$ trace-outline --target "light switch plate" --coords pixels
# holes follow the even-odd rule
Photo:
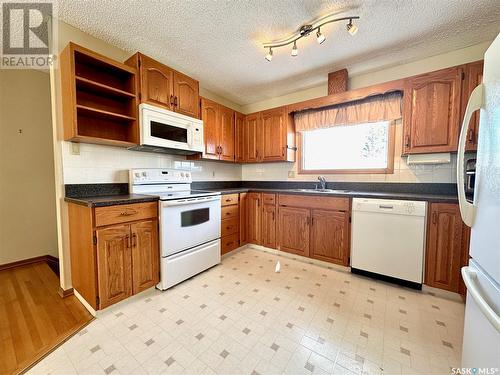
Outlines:
[[[71,145],[71,154],[74,155],[80,155],[80,144],[75,142],[72,142]]]
[[[288,178],[295,178],[295,172],[294,170],[290,170],[289,172],[288,170]]]

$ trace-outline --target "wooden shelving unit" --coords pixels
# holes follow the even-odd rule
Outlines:
[[[64,139],[69,141],[104,144],[124,147],[128,147],[139,143],[139,134],[137,112],[137,74],[136,69],[96,53],[73,43],[69,43],[60,55],[64,130]]]

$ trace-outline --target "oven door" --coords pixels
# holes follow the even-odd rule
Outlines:
[[[179,252],[214,240],[220,238],[221,228],[221,200],[220,196],[209,196],[205,197],[191,198],[168,201],[160,201],[160,245],[162,258]]]

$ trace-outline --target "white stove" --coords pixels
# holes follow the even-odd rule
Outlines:
[[[164,168],[160,169],[130,169],[129,185],[131,193],[159,196],[160,253],[161,257],[161,279],[157,287],[163,291],[215,265],[220,263],[221,204],[220,192],[191,190],[192,177],[189,171]]]

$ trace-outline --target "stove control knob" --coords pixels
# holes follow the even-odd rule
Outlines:
[[[145,177],[147,177],[147,172],[142,172],[142,176]]]
[[[139,178],[140,177],[140,173],[139,172],[135,172],[135,178]]]
[[[184,172],[181,172],[181,177],[184,177]]]
[[[186,173],[186,177],[189,178],[190,174],[188,173]]]

